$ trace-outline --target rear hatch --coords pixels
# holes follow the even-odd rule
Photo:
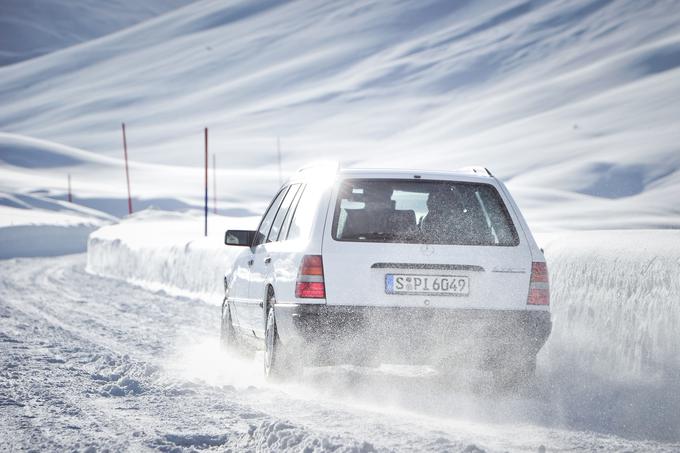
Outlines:
[[[453,308],[458,309],[497,309],[514,310],[526,308],[532,261],[530,250],[516,220],[491,178],[488,182],[416,179],[358,178],[340,181],[327,221],[322,250],[327,304],[334,305]]]

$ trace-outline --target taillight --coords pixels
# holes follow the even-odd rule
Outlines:
[[[302,260],[297,278],[295,294],[297,298],[325,298],[325,292],[324,277],[322,257],[319,255],[305,255]]]
[[[527,302],[528,305],[549,305],[550,301],[549,288],[549,283],[547,266],[545,262],[533,262],[531,275],[529,292]]]

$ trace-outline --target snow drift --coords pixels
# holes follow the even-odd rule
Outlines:
[[[241,248],[224,246],[224,233],[228,228],[243,229],[256,227],[258,219],[250,217],[234,218],[211,216],[209,226],[210,235],[202,238],[203,224],[202,212],[177,213],[152,210],[147,210],[134,214],[117,224],[102,228],[91,234],[88,243],[87,270],[94,274],[121,279],[154,291],[161,290],[171,294],[196,298],[218,305],[222,301],[224,271]]]
[[[40,193],[8,193],[0,190],[0,259],[16,257],[49,256],[85,252],[89,234],[102,226],[115,221],[113,217],[101,212],[74,204],[49,198]]]

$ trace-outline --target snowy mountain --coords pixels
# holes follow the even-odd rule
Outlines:
[[[96,0],[3,0],[0,4],[0,66],[16,63],[74,45],[82,43],[131,26],[188,3],[191,0],[147,0],[143,2],[134,2],[126,0],[109,0],[105,2]]]
[[[282,139],[284,171],[289,172],[312,159],[342,159],[359,165],[455,168],[471,164],[484,164],[509,183],[532,224],[544,228],[680,227],[680,208],[675,201],[680,195],[680,108],[680,4],[672,1],[565,1],[451,2],[443,0],[412,2],[395,0],[367,2],[200,1],[112,35],[22,64],[0,68],[0,130],[46,140],[117,158],[121,156],[120,122],[127,122],[131,159],[168,166],[197,167],[202,165],[202,127],[210,127],[210,143],[220,167],[244,171],[265,170],[271,177],[252,176],[246,186],[227,180],[218,190],[239,200],[253,199],[254,187],[260,187],[263,202],[277,185],[276,136]],[[172,197],[191,197],[200,205],[201,171],[196,167],[193,189],[178,195],[174,184],[165,187]]]
[[[321,451],[680,451],[680,280],[680,102],[680,2],[633,0],[469,0],[272,1],[266,0],[36,1],[0,0],[0,58],[30,58],[0,68],[0,364],[5,379],[0,397],[0,450]],[[284,177],[310,160],[339,159],[353,165],[450,169],[481,163],[508,183],[549,262],[553,332],[538,357],[537,375],[519,392],[485,390],[483,374],[444,375],[429,367],[309,367],[298,383],[264,383],[261,353],[242,357],[220,354],[217,346],[224,273],[241,248],[221,246],[225,228],[252,228],[279,183],[276,137],[281,137]],[[219,215],[209,214],[207,237],[203,237],[203,127],[209,127],[210,153],[215,153]],[[127,124],[133,204],[136,214],[128,215],[120,122]],[[70,180],[75,203],[65,201]]]

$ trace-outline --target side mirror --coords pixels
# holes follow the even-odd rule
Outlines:
[[[225,233],[225,245],[244,246],[251,246],[256,231],[246,230],[227,230]]]

